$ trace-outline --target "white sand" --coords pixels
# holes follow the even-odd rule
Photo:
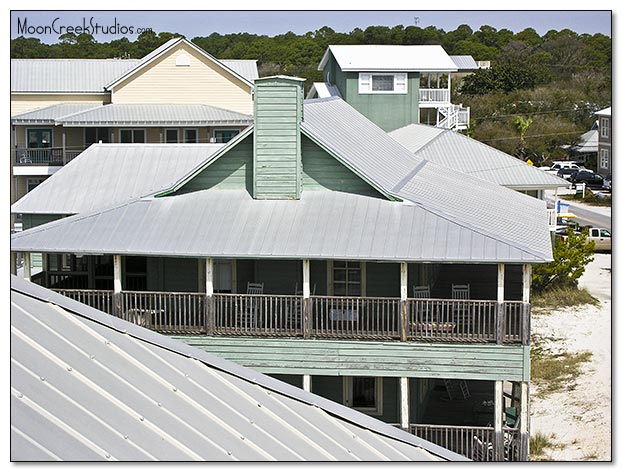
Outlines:
[[[569,391],[563,391],[540,398],[535,385],[531,385],[531,436],[539,432],[547,436],[554,435],[553,442],[560,446],[547,451],[547,456],[556,461],[583,461],[588,460],[607,461],[611,459],[611,254],[596,254],[595,259],[587,268],[586,272],[580,280],[580,285],[601,301],[600,308],[590,305],[569,309],[557,310],[547,314],[533,314],[532,319],[532,333],[546,339],[544,346],[556,352],[564,351],[575,353],[588,351],[592,353],[591,361],[582,365],[582,374],[575,379],[575,387]]]

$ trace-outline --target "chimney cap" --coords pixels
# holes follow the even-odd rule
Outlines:
[[[306,79],[297,77],[281,75],[277,75],[273,76],[263,77],[255,79],[255,83],[258,82],[277,79],[280,80],[295,81],[302,82],[306,81]]]

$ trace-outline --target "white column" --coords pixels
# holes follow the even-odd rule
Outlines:
[[[519,427],[522,444],[523,457],[518,460],[529,457],[529,436],[530,426],[529,403],[529,382],[521,382],[520,410],[519,423]]]
[[[504,276],[505,272],[503,263],[499,263],[498,266],[497,291],[497,299],[498,305],[497,309],[496,332],[496,340],[497,344],[502,344],[505,332],[505,321],[503,304],[504,300]]]
[[[401,402],[400,411],[400,418],[401,428],[408,431],[410,422],[409,411],[409,378],[405,377],[400,377],[400,398]]]
[[[448,84],[449,102],[451,102],[451,73],[448,73]]]
[[[497,462],[503,460],[504,449],[503,434],[503,381],[498,381],[495,382],[494,421],[494,435],[495,439],[494,458]]]
[[[523,267],[522,276],[523,274],[522,281],[522,299],[523,303],[530,303],[530,297],[531,275],[531,265],[525,264]]]
[[[501,303],[502,302],[504,301],[504,264],[499,262],[498,267],[498,278],[497,297],[497,301]]]
[[[408,265],[405,261],[400,264],[400,309],[401,331],[401,339],[403,342],[407,342],[408,328],[407,299],[408,297]]]
[[[302,284],[303,294],[303,298],[307,299],[310,298],[311,293],[310,290],[310,260],[304,259],[302,262],[303,275]]]
[[[114,293],[120,293],[122,290],[122,284],[121,261],[121,255],[113,255],[113,262],[114,284]]]
[[[63,164],[66,164],[66,132],[64,127],[63,126],[62,133],[62,156]]]
[[[307,392],[311,392],[312,384],[312,380],[310,375],[308,374],[304,374],[303,377],[303,390]]]
[[[27,252],[23,254],[23,278],[28,281],[32,280],[31,279],[31,264],[30,253]]]
[[[209,297],[213,296],[214,292],[214,286],[213,282],[214,272],[214,266],[212,257],[205,260],[205,296]]]
[[[400,299],[405,301],[408,297],[408,263],[400,263]]]

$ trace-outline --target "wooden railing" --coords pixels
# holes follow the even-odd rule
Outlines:
[[[419,91],[419,103],[450,103],[450,89],[434,88],[420,88]]]
[[[208,297],[201,293],[136,291],[125,291],[114,295],[114,302],[111,308],[92,298],[93,293],[103,294],[112,292],[98,290],[66,290],[63,281],[55,279],[57,291],[121,318],[163,333],[257,336],[281,336],[328,339],[356,339],[418,341],[460,343],[496,343],[529,344],[530,304],[513,301],[501,303],[485,300],[408,299],[402,302],[399,298],[313,296],[308,299],[293,295],[274,295],[218,294]]]
[[[69,289],[55,289],[56,292],[62,295],[99,310],[109,314],[113,314],[113,290],[91,290]]]
[[[519,429],[504,427],[502,436],[503,447],[496,448],[495,439],[495,431],[493,427],[456,426],[446,425],[415,424],[410,424],[410,433],[428,441],[462,455],[472,460],[488,462],[495,461],[524,461],[528,460],[526,448],[522,444]]]
[[[85,148],[81,147],[61,148],[63,147],[50,147],[48,148],[16,148],[14,152],[14,163],[17,165],[42,165],[61,166],[66,164],[83,152]]]

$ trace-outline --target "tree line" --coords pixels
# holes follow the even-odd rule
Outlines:
[[[579,34],[568,29],[552,30],[541,36],[531,27],[517,33],[484,25],[476,31],[464,23],[451,32],[431,26],[424,28],[413,26],[370,26],[364,29],[356,28],[349,33],[337,32],[327,26],[302,34],[288,33],[272,36],[243,33],[221,34],[217,33],[191,38],[193,43],[219,59],[257,59],[260,76],[283,74],[306,78],[307,90],[313,82],[322,81],[322,73],[317,67],[327,47],[340,44],[399,44],[404,45],[439,44],[451,55],[471,55],[475,60],[490,61],[492,66],[458,78],[454,83],[452,101],[471,107],[472,125],[468,134],[500,149],[538,164],[552,158],[562,157],[563,151],[560,145],[574,143],[580,134],[589,129],[594,119],[594,112],[611,104],[612,52],[611,37],[601,34]],[[10,41],[11,58],[140,58],[170,39],[181,35],[176,33],[145,31],[134,42],[124,38],[99,43],[89,34],[63,34],[55,44],[46,44],[35,38],[18,37]]]

